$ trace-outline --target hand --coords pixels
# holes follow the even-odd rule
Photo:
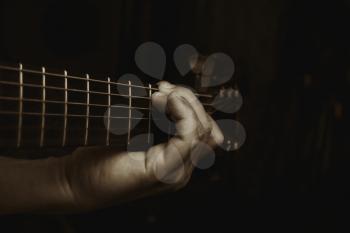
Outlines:
[[[153,94],[152,99],[153,105],[159,109],[164,109],[175,123],[176,135],[166,143],[153,146],[145,152],[119,152],[109,148],[79,148],[70,156],[64,158],[65,181],[63,185],[67,191],[76,209],[81,210],[91,209],[126,201],[165,191],[177,190],[187,184],[194,168],[191,159],[191,152],[201,143],[205,143],[212,147],[222,143],[223,135],[214,121],[205,111],[200,102],[190,90],[173,85],[167,82],[159,82],[159,91]]]

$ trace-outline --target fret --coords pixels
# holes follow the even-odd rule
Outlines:
[[[81,93],[95,94],[98,95],[107,96],[109,95],[105,92],[93,91],[80,90],[82,89],[69,88],[68,91],[72,92]],[[65,91],[65,88],[61,87],[52,86],[46,85],[45,89],[48,90],[52,90]],[[0,84],[16,86],[21,86],[18,82],[2,81],[0,81]],[[42,88],[42,85],[32,84],[27,83],[22,85],[23,87]],[[121,94],[111,93],[111,96],[122,97],[130,98],[129,97],[129,95],[125,95]],[[132,96],[132,98],[137,99],[142,99],[149,100],[149,97],[139,96]],[[46,75],[48,78],[48,74],[46,71]]]
[[[64,124],[63,129],[62,144],[63,148],[66,144],[67,131],[68,111],[68,81],[67,77],[68,73],[65,69],[64,74],[64,87],[65,91],[64,98]]]
[[[130,144],[131,134],[131,125],[132,121],[131,116],[132,110],[131,112],[132,108],[131,110],[132,104],[132,90],[131,81],[128,81],[129,87],[129,101],[128,122],[128,131],[127,142],[128,146]]]
[[[152,86],[153,85],[149,84],[149,96],[150,100],[149,101],[148,118],[149,118],[148,121],[148,132],[147,141],[149,145],[151,142],[151,117],[152,113],[151,115],[152,109]]]
[[[0,70],[4,70],[20,72],[30,74],[37,74],[41,75],[42,73],[43,72],[39,71],[28,69],[19,68],[6,66],[0,65]],[[64,78],[65,76],[65,75],[61,74],[46,72],[46,76],[52,78]],[[66,78],[71,79],[78,80],[87,81],[87,78],[76,76],[66,75],[66,76]],[[198,97],[209,98],[213,98],[213,96],[209,94],[207,94],[193,93]],[[106,81],[94,79],[89,79],[89,82],[92,82],[104,84],[108,84],[108,82]],[[111,85],[118,86],[131,86],[128,84],[116,82],[110,82]],[[130,85],[132,86],[131,87],[143,89],[149,89],[149,87],[146,87],[138,85]],[[140,96],[136,96],[132,98],[145,98]],[[152,88],[153,91],[160,91],[156,88]],[[58,88],[55,90],[59,90],[63,88]],[[95,93],[98,94],[104,94],[102,93]],[[120,96],[124,96],[122,95],[117,95]],[[48,85],[46,88],[48,89]],[[123,95],[126,97],[128,96]]]
[[[144,143],[150,144],[152,140],[151,133],[153,129],[152,122],[153,115],[152,110],[152,94],[159,89],[151,85],[143,86],[134,85],[132,81],[124,83],[113,82],[109,76],[105,81],[96,80],[88,75],[80,77],[76,76],[70,76],[66,70],[60,74],[51,73],[44,67],[36,71],[30,70],[21,64],[16,68],[12,68],[0,66],[0,70],[9,70],[15,74],[17,80],[9,79],[0,80],[0,86],[10,86],[9,90],[15,88],[19,91],[15,96],[5,93],[0,97],[0,101],[6,102],[9,107],[0,110],[0,116],[12,117],[16,121],[11,125],[4,125],[3,127],[12,127],[13,134],[12,138],[13,147],[27,147],[66,146],[109,145],[115,143],[130,144],[134,133],[140,133],[134,130],[134,123],[141,121],[142,125],[138,125],[140,132],[147,133]],[[120,126],[125,132],[124,136],[114,137],[111,132],[114,118],[126,123]],[[122,94],[114,93],[112,88],[118,85],[128,87],[128,92]],[[148,94],[138,96],[136,90],[141,87]],[[134,115],[134,109],[141,110],[142,116]],[[116,101],[120,100],[121,105],[112,106],[115,97]],[[209,95],[195,94],[196,96],[209,97]],[[105,127],[103,124],[103,119],[107,120]],[[113,114],[112,110],[116,110],[117,116]],[[96,83],[96,89],[92,84]],[[78,81],[73,83],[72,79]],[[56,122],[61,122],[58,126]],[[127,131],[127,140],[125,138]],[[120,107],[120,115],[118,110]]]
[[[94,94],[99,95],[106,96],[109,95],[105,92],[95,91],[89,91],[78,89],[71,88],[67,91],[81,93]],[[65,89],[66,88],[53,86],[46,85],[45,89],[56,90],[60,90],[64,91]],[[20,86],[17,82],[4,81],[0,81],[0,84],[11,85],[16,86]],[[23,84],[22,86],[25,87],[42,88],[42,85],[32,84],[26,83],[28,84]],[[111,96],[121,97],[125,97],[127,98],[130,96],[121,94],[111,93]],[[148,97],[140,96],[132,96],[132,98],[139,99],[144,99],[148,100],[149,99]],[[46,71],[46,76],[48,76],[48,74]]]
[[[88,105],[84,102],[85,103],[79,102],[69,102],[71,101],[64,102],[66,101],[50,100],[46,99],[45,102],[46,103],[61,104],[85,106],[87,106]],[[42,103],[43,101],[42,99],[24,98],[23,97],[23,102],[31,102]],[[0,96],[0,100],[19,101],[19,98],[17,97],[8,97]],[[99,107],[103,107],[108,108],[109,105],[105,104],[96,104],[90,103],[89,106]],[[131,109],[146,110],[147,110],[150,108],[133,106],[132,105]],[[130,107],[126,106],[116,106],[118,105],[112,107],[115,108],[127,109]]]
[[[90,85],[89,80],[90,78],[88,74],[86,76],[86,92],[87,90],[86,99],[86,119],[85,132],[85,136],[84,145],[86,146],[88,143],[89,130],[89,126],[90,104]]]
[[[45,91],[46,82],[45,67],[42,67],[42,102],[42,107],[41,124],[40,141],[40,147],[43,147],[44,145],[45,125],[45,119],[46,105],[45,100],[46,102],[46,89]]]
[[[0,111],[0,114],[8,115],[21,115],[36,116],[40,116],[42,115],[41,111],[40,113],[36,112],[23,112],[20,114],[18,113],[20,112],[12,111]],[[102,118],[102,119],[106,116],[102,115],[89,115],[81,114],[83,115],[77,114],[68,114],[67,117],[82,118],[86,119],[88,117],[89,119],[98,118]],[[45,116],[52,116],[59,117],[63,117],[65,116],[64,114],[54,113],[46,113]],[[148,118],[146,117],[133,117],[132,120],[148,120]],[[112,116],[109,118],[114,119],[131,119],[128,117],[122,117],[124,116],[116,117],[112,117]]]
[[[18,71],[22,71],[23,73],[36,74],[41,75],[41,71],[32,70],[28,69],[21,69],[13,67],[11,67],[0,65],[0,70]],[[46,75],[55,78],[64,78],[64,75],[55,73],[46,72]],[[76,76],[68,75],[67,78],[72,79],[84,81],[87,81],[87,78]],[[108,81],[101,80],[95,79],[91,79],[90,77],[89,81],[92,82],[106,84],[108,84]],[[119,86],[123,86],[128,87],[129,85],[125,83],[114,82],[110,82],[111,85]],[[139,85],[130,85],[135,88],[148,89],[148,87],[146,87]],[[154,88],[155,91],[159,90],[155,88]]]
[[[108,77],[108,107],[107,124],[106,141],[106,145],[109,146],[110,144],[110,128],[111,112],[111,90],[110,81],[110,77]]]
[[[18,118],[17,135],[17,147],[19,147],[21,146],[22,130],[22,124],[23,118],[22,120],[23,114],[22,115],[23,111],[23,65],[21,64],[19,64],[19,113]]]

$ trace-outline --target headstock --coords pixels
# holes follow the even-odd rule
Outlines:
[[[243,126],[236,120],[238,117],[238,112],[242,106],[243,102],[243,99],[238,87],[234,82],[233,78],[234,68],[234,64],[227,60],[229,58],[225,55],[220,54],[216,54],[211,56],[206,56],[200,55],[190,59],[190,65],[195,81],[195,90],[202,94],[210,95],[211,99],[203,99],[202,102],[206,103],[205,106],[208,112],[213,116],[224,133],[225,139],[222,148],[227,151],[233,151],[239,149],[244,143],[246,136]]]

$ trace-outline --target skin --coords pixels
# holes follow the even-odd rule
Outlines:
[[[27,212],[62,213],[70,213],[87,211],[108,206],[167,191],[175,191],[185,186],[189,181],[194,168],[191,159],[191,152],[203,142],[213,148],[222,143],[223,135],[214,121],[205,111],[203,107],[193,93],[188,89],[176,86],[166,82],[159,82],[159,92],[153,93],[152,102],[154,106],[165,111],[175,123],[177,134],[167,142],[162,144],[156,145],[144,152],[122,152],[109,148],[79,148],[73,154],[60,158],[51,158],[33,161],[4,158],[0,158],[0,214],[9,214]]]

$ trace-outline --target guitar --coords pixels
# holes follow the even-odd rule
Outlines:
[[[20,64],[16,67],[0,65],[0,148],[33,148],[54,147],[99,146],[121,145],[127,146],[133,143],[133,138],[143,134],[142,140],[136,142],[146,145],[152,145],[152,133],[154,129],[154,124],[157,120],[152,112],[151,96],[158,89],[150,84],[146,86],[136,84],[131,81],[125,82],[113,82],[109,77],[103,80],[97,79],[89,75],[81,76],[74,76],[65,71],[58,73],[49,72],[44,66],[41,70],[29,69]],[[207,111],[213,113],[215,109],[213,102],[219,91],[209,93],[205,93],[195,93]],[[227,96],[221,91],[219,97]],[[198,79],[200,74],[195,72]]]

